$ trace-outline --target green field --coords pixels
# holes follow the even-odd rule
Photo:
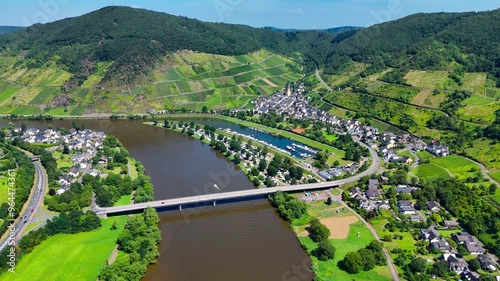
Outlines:
[[[8,183],[7,185],[8,179],[5,177],[0,177],[0,205],[6,202],[7,202],[8,198]]]
[[[418,177],[422,179],[431,180],[435,180],[441,178],[449,178],[449,175],[446,170],[442,168],[439,166],[432,164],[423,164],[421,165],[420,165],[416,168],[412,170],[412,173],[416,175]]]
[[[79,280],[96,280],[100,271],[105,264],[115,246],[118,235],[122,231],[126,221],[126,216],[111,218],[102,221],[102,227],[97,230],[90,232],[75,234],[60,234],[49,238],[36,247],[33,252],[23,257],[17,265],[15,279],[6,272],[0,277],[0,281],[17,280],[21,281],[42,280],[52,281]],[[118,230],[109,230],[115,219],[118,224]],[[56,260],[55,257],[63,257]]]
[[[131,195],[123,195],[125,196],[121,196],[119,200],[113,205],[115,206],[122,206],[131,204]]]
[[[357,223],[351,224],[348,238],[339,240],[329,239],[336,248],[335,259],[324,262],[318,260],[314,257],[312,257],[313,263],[313,269],[317,275],[321,280],[337,280],[341,281],[360,280],[390,280],[390,272],[387,267],[378,267],[368,272],[364,271],[353,275],[341,270],[338,266],[338,262],[343,259],[348,252],[356,251],[367,246],[374,238],[370,231],[368,229],[363,223],[358,221]],[[315,249],[317,244],[312,241],[309,237],[299,237],[299,241],[306,247],[308,252],[310,252]],[[360,235],[358,238],[358,231]]]
[[[442,167],[449,171],[456,177],[459,179],[464,179],[468,177],[473,177],[477,175],[480,170],[479,166],[473,162],[465,158],[455,155],[450,155],[446,157],[441,157],[430,159],[431,163]]]

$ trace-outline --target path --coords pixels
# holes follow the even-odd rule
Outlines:
[[[461,157],[471,161],[472,162],[480,166],[481,172],[483,175],[483,177],[489,180],[493,183],[497,185],[498,186],[500,186],[499,182],[494,179],[489,175],[488,171],[484,165],[470,158],[465,157],[458,155]]]
[[[343,190],[341,190],[341,194],[337,196],[334,195],[330,193],[333,198],[343,206],[352,212],[358,219],[364,223],[373,235],[378,242],[381,242],[381,240],[373,226],[369,223],[361,216],[351,208],[342,200],[342,196]],[[386,255],[386,260],[394,280],[399,281],[399,277],[397,269],[392,260],[386,247],[383,247],[384,254]]]

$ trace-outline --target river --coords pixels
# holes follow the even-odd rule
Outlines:
[[[241,281],[312,280],[312,273],[308,271],[311,261],[299,244],[294,233],[290,229],[288,224],[281,220],[266,199],[224,205],[204,207],[160,213],[162,238],[158,263],[149,267],[144,281]],[[143,163],[155,189],[155,199],[165,199],[218,192],[242,190],[254,188],[244,173],[221,155],[199,141],[172,131],[143,125],[141,120],[121,120],[113,121],[77,120],[78,123],[90,129],[103,131],[116,136],[124,145],[133,157]],[[23,122],[28,127],[46,128],[48,124],[58,127],[71,127],[71,121],[64,120],[42,121],[17,120],[13,122],[19,127]],[[9,121],[0,119],[0,125],[5,126]]]

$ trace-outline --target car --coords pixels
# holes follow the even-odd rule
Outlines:
[[[161,204],[164,204],[166,202],[161,202]]]
[[[26,220],[22,223],[25,224],[27,223],[27,220]]]
[[[30,211],[33,212],[35,210],[33,209]]]

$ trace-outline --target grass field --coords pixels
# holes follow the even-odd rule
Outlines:
[[[324,262],[318,260],[314,257],[312,257],[313,263],[313,269],[320,280],[336,280],[340,281],[361,280],[372,280],[376,281],[381,280],[390,280],[390,273],[387,267],[377,267],[371,271],[366,272],[364,271],[353,275],[341,270],[338,266],[338,262],[343,259],[348,252],[355,251],[365,247],[367,245],[374,239],[371,233],[362,222],[351,224],[348,237],[345,239],[329,239],[336,248],[335,259]],[[309,253],[316,248],[317,244],[312,241],[309,237],[299,237],[300,242],[306,247]],[[358,232],[360,235],[358,238]]]
[[[409,71],[405,77],[409,84],[416,87],[429,88],[433,89],[442,87],[448,78],[448,72],[444,71]]]
[[[419,177],[419,178],[429,180],[435,180],[441,178],[445,178],[445,179],[450,177],[446,170],[442,168],[439,166],[432,164],[423,164],[421,165],[420,165],[416,168],[412,170],[412,173]]]
[[[0,177],[0,205],[6,202],[7,202],[8,198],[8,183],[7,185],[8,179],[5,177]]]
[[[442,157],[434,158],[430,160],[432,164],[438,165],[444,168],[452,173],[456,177],[459,179],[464,179],[468,177],[473,177],[477,175],[480,170],[479,166],[473,162],[465,158],[455,155],[450,155],[446,157]]]
[[[475,140],[473,146],[465,149],[466,154],[482,163],[496,175],[495,173],[500,171],[500,161],[498,161],[498,155],[500,155],[500,142],[494,141],[488,139],[482,138],[484,139]],[[500,177],[497,176],[497,181]]]
[[[94,231],[85,233],[73,234],[62,234],[50,237],[35,248],[33,252],[23,257],[19,262],[16,268],[15,280],[22,281],[41,280],[53,281],[76,280],[96,280],[100,271],[105,264],[115,245],[118,235],[122,231],[126,221],[126,216],[113,218],[102,220],[102,227]],[[8,274],[4,274],[0,277],[0,281],[9,281],[14,279]],[[118,225],[118,230],[109,230],[115,219]],[[65,257],[60,259],[54,260],[54,257]]]
[[[115,206],[122,206],[126,205],[131,204],[131,195],[125,195],[121,197],[114,205]]]

